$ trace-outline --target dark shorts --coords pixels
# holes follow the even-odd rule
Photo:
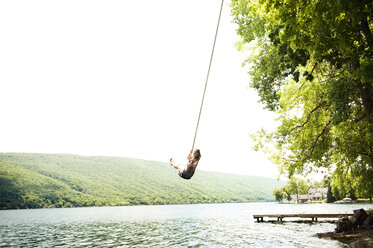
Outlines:
[[[195,172],[196,166],[192,166],[188,167],[182,171],[180,173],[179,171],[179,176],[183,178],[183,179],[187,179],[187,180],[191,178],[194,174]]]

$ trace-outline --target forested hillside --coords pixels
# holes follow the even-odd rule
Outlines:
[[[223,202],[241,202],[274,200],[272,193],[275,187],[282,186],[282,183],[272,179],[259,177],[234,175],[198,170],[192,180],[183,180],[177,175],[176,170],[165,163],[135,159],[111,157],[87,157],[75,155],[59,154],[31,154],[1,153],[0,158],[0,209],[21,208],[63,207],[154,204],[202,203]]]

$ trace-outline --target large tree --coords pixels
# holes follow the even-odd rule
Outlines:
[[[350,187],[354,187],[361,194],[373,196],[373,35],[371,31],[373,27],[373,0],[232,0],[232,15],[238,26],[237,33],[243,38],[237,43],[240,50],[250,50],[250,55],[246,61],[252,81],[251,86],[257,90],[261,100],[269,110],[277,112],[279,125],[275,131],[271,132],[263,130],[256,135],[257,147],[268,151],[272,160],[280,166],[281,171],[291,177],[295,174],[305,174],[319,168],[333,168],[335,178],[341,177],[343,181],[350,181]]]

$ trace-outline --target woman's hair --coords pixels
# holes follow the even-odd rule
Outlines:
[[[200,150],[199,149],[195,149],[195,152],[194,150],[193,155],[194,159],[200,160],[201,156]]]

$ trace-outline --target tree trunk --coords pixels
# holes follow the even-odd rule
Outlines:
[[[368,83],[363,86],[362,98],[363,104],[366,114],[367,121],[369,126],[368,125],[368,130],[369,130],[371,137],[371,141],[373,145],[373,115],[372,117],[373,111],[373,88],[371,83]]]
[[[367,17],[364,17],[361,21],[360,26],[361,30],[363,33],[367,41],[369,47],[372,47],[373,41],[373,39],[370,28],[369,29],[369,24],[367,20]]]
[[[353,210],[354,214],[355,215],[351,216],[349,220],[354,228],[360,226],[367,217],[368,216],[365,210],[363,209],[356,209],[358,210]]]
[[[369,82],[364,84],[363,86],[363,90],[362,95],[363,105],[365,109],[367,119],[368,123],[368,127],[371,137],[371,144],[373,144],[373,115],[372,117],[373,111],[373,88],[372,84],[373,82]],[[360,29],[361,31],[364,35],[366,39],[369,50],[373,48],[373,36],[369,26],[368,20],[367,16],[363,16],[360,23]]]

